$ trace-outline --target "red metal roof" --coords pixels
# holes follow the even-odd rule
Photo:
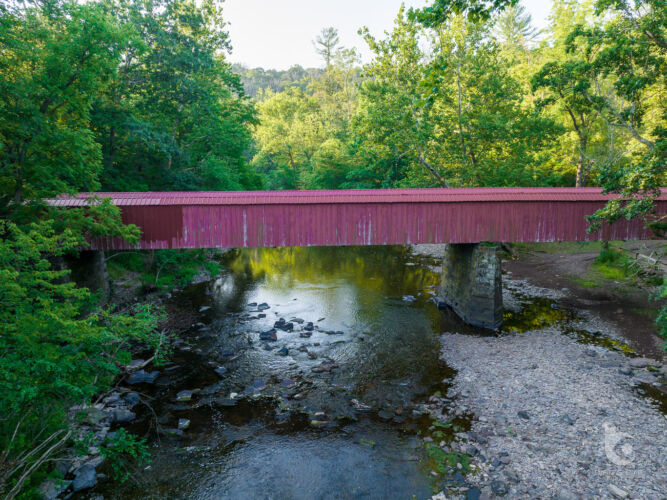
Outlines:
[[[483,241],[564,241],[649,239],[653,237],[641,219],[620,220],[594,233],[588,233],[586,217],[602,207],[613,195],[603,195],[600,188],[478,188],[474,189],[404,189],[382,190],[244,192],[107,193],[80,194],[74,197],[62,197],[51,201],[54,205],[68,207],[85,205],[90,196],[107,197],[120,207],[123,223],[138,225],[142,231],[141,242],[132,246],[117,238],[96,238],[91,241],[92,249],[142,249],[346,245],[377,245],[423,243],[473,243]],[[657,214],[667,213],[667,195],[663,195],[656,204]]]
[[[600,188],[437,188],[433,189],[340,190],[300,191],[172,192],[115,192],[81,193],[75,197],[65,196],[49,201],[52,205],[65,207],[84,206],[89,197],[110,198],[116,206],[160,206],[229,205],[316,204],[361,203],[434,203],[524,201],[606,201],[618,197],[613,194],[604,195]],[[662,194],[660,200],[667,200],[667,194]]]

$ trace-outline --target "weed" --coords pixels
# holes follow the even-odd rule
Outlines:
[[[139,466],[150,462],[150,455],[147,444],[145,439],[136,436],[128,432],[124,428],[120,428],[105,439],[100,452],[104,457],[108,459],[112,470],[114,479],[123,482],[127,480],[131,474],[128,466],[135,463]]]

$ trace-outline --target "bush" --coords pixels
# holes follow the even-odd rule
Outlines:
[[[658,315],[656,322],[658,326],[659,333],[665,340],[664,348],[667,352],[667,280],[663,280],[663,284],[660,292],[657,299],[663,302],[663,306]]]
[[[128,432],[124,428],[120,428],[104,440],[100,453],[108,459],[113,472],[113,478],[121,482],[125,482],[130,477],[131,473],[128,467],[135,463],[138,467],[150,461],[150,455],[147,444],[145,439],[136,436]]]
[[[157,330],[158,312],[149,306],[138,307],[128,314],[121,315],[97,308],[90,310],[90,292],[67,281],[69,270],[55,270],[46,256],[59,256],[78,249],[81,236],[69,229],[57,233],[53,221],[44,221],[21,228],[7,221],[0,221],[0,416],[0,472],[0,492],[5,491],[9,499],[68,438],[67,410],[75,404],[87,403],[96,394],[106,390],[119,372],[119,358],[127,357],[126,350],[131,342],[143,342],[155,349],[158,358],[164,354],[164,340]]]

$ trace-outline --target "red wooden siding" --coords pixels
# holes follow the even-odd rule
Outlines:
[[[425,243],[471,243],[483,241],[517,242],[652,239],[641,221],[620,221],[594,234],[587,234],[585,217],[604,205],[612,196],[603,195],[598,188],[481,188],[477,189],[429,189],[327,191],[144,193],[95,193],[100,197],[110,197],[121,209],[124,222],[138,225],[144,231],[140,247],[144,249],[351,245],[375,245]],[[129,245],[117,239],[103,238],[91,242],[94,249],[130,249]],[[58,206],[81,206],[89,195],[83,194],[76,198],[63,198],[50,202]],[[657,203],[657,212],[667,213],[667,196],[663,195]]]

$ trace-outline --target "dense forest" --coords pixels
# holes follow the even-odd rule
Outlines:
[[[313,44],[322,58],[322,68],[252,69],[227,62],[232,43],[226,31],[223,5],[212,0],[33,0],[0,3],[0,469],[0,490],[13,499],[49,471],[48,460],[62,444],[73,438],[67,427],[67,409],[105,391],[128,356],[128,344],[139,342],[153,347],[158,361],[166,348],[157,326],[162,312],[146,305],[117,311],[99,307],[94,294],[67,281],[67,271],[55,265],[62,256],[77,252],[91,235],[114,235],[136,242],[139,229],[121,225],[117,209],[104,202],[61,213],[43,201],[64,193],[91,191],[308,189],[504,186],[601,186],[630,198],[613,202],[591,218],[593,224],[650,214],[652,200],[666,183],[667,115],[667,9],[663,0],[554,0],[548,28],[538,32],[517,0],[438,0],[422,10],[399,9],[392,30],[379,36],[361,27],[360,32],[374,57],[364,65],[355,49],[342,47],[335,27],[324,28]],[[136,455],[135,444],[129,437],[123,448]],[[665,222],[649,219],[657,230],[664,230]]]

